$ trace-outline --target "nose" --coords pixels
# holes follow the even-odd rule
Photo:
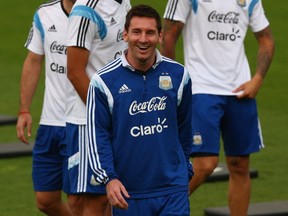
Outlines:
[[[140,36],[139,41],[143,43],[148,41],[148,38],[146,32],[142,32]]]

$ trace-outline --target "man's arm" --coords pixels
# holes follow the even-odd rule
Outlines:
[[[172,59],[175,59],[175,50],[176,44],[178,39],[181,34],[184,25],[183,23],[179,21],[175,21],[166,19],[164,19],[163,32],[162,46],[161,49],[162,55],[163,55]]]
[[[270,27],[269,26],[267,27],[261,31],[254,33],[255,36],[258,42],[259,47],[258,49],[257,62],[256,71],[254,75],[251,80],[245,83],[236,89],[234,92],[238,92],[242,91],[244,92],[236,97],[241,98],[255,98],[260,88],[261,87],[266,74],[272,61],[274,53],[274,48],[275,46],[274,41]]]
[[[87,123],[88,145],[88,153],[91,159],[90,165],[96,177],[96,181],[101,184],[105,184],[106,186],[107,196],[112,206],[119,208],[127,209],[128,205],[124,198],[125,197],[130,197],[124,186],[118,179],[118,176],[115,170],[113,161],[113,154],[111,141],[112,133],[112,126],[110,109],[108,99],[105,93],[104,89],[109,89],[102,86],[102,82],[98,74],[95,74],[92,79],[91,83],[88,90],[87,105],[86,107],[87,111]],[[103,91],[99,90],[102,89]]]
[[[24,62],[22,72],[20,86],[20,96],[19,115],[16,128],[17,132],[17,136],[20,140],[26,144],[29,143],[25,135],[25,129],[27,126],[27,134],[29,138],[31,135],[32,119],[30,113],[30,108],[34,94],[36,90],[38,83],[41,71],[42,64],[44,55],[39,55],[30,51],[29,52]]]
[[[189,160],[192,146],[192,111],[191,113],[192,107],[192,89],[191,91],[192,86],[192,82],[190,77],[188,73],[185,68],[185,71],[182,82],[183,82],[183,89],[181,89],[177,90],[182,92],[181,101],[177,109],[177,118],[178,128],[179,140],[181,144],[183,151],[184,155],[185,155],[188,172],[189,177],[188,175],[189,181],[193,174],[192,166]]]
[[[272,61],[272,59],[274,55],[274,50],[275,46],[274,41],[270,27],[269,26],[263,30],[254,34],[258,42],[259,46],[257,60],[256,74],[254,75],[258,75],[260,76],[264,79],[265,76],[268,71],[270,65]]]
[[[86,104],[87,94],[90,81],[89,77],[86,73],[86,67],[88,63],[90,51],[84,48],[76,47],[72,46],[74,47],[68,47],[67,50],[67,76],[70,81],[74,87],[80,97],[84,103],[85,104]]]

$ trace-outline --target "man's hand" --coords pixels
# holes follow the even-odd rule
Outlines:
[[[17,135],[18,139],[22,141],[23,143],[28,144],[29,144],[29,142],[25,135],[25,128],[27,131],[27,136],[30,137],[31,137],[32,119],[31,115],[28,111],[27,113],[23,113],[18,116],[17,127],[16,125]]]
[[[129,198],[131,198],[130,197],[124,186],[119,180],[115,179],[112,179],[106,186],[107,196],[110,203],[113,207],[118,208],[124,209],[128,209],[128,204],[124,198],[124,197]]]
[[[237,98],[241,99],[246,98],[255,98],[262,84],[263,80],[263,79],[260,74],[255,74],[255,76],[249,81],[243,84],[237,88],[232,92],[237,93]]]

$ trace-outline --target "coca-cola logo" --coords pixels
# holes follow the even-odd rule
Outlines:
[[[239,13],[230,11],[231,12],[225,13],[217,13],[216,11],[212,11],[209,15],[208,17],[208,21],[211,22],[215,22],[233,24],[238,24],[239,22],[239,18],[240,14]]]
[[[149,100],[150,101],[141,102],[133,101],[130,106],[129,109],[129,114],[132,115],[136,115],[140,113],[145,113],[154,111],[158,111],[165,110],[166,108],[166,104],[165,100],[168,98],[165,96],[161,97],[154,97]]]
[[[55,53],[67,55],[67,47],[65,45],[57,44],[57,41],[55,41],[51,44],[50,49],[51,53]]]
[[[122,55],[122,51],[119,51],[114,54],[114,59],[115,59],[121,56]]]

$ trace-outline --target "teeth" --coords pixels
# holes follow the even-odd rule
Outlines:
[[[143,47],[139,46],[140,49],[147,49],[149,47],[144,46],[146,47]]]

